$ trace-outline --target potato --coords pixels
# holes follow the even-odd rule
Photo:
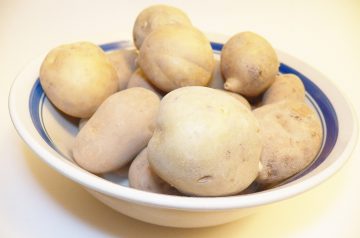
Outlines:
[[[139,67],[131,76],[129,81],[127,85],[127,88],[138,87],[142,87],[150,90],[157,94],[160,97],[162,97],[162,93],[153,85],[152,85],[146,77],[143,72]]]
[[[218,89],[223,92],[224,92],[238,100],[240,102],[249,109],[251,110],[251,106],[249,102],[248,102],[246,98],[245,98],[239,94],[224,90],[222,90]]]
[[[102,102],[109,96],[117,91],[117,72],[107,58],[104,52],[97,46],[88,42],[77,42],[79,43],[68,44],[57,47],[50,51],[42,63],[40,70],[40,83],[44,90],[46,95],[56,107],[65,113],[71,116],[83,118],[87,118],[91,116]]]
[[[132,162],[130,167],[128,176],[129,182],[130,187],[141,190],[146,191],[157,193],[173,195],[179,195],[179,192],[173,187],[168,184],[154,173],[151,168],[147,158],[147,147],[140,152],[140,153]]]
[[[138,53],[136,50],[121,49],[119,50],[115,50],[108,53],[107,56],[108,58],[115,68],[117,72],[118,76],[118,90],[122,90],[125,89],[132,74],[137,68],[137,62],[136,64]]]
[[[259,125],[252,112],[232,96],[218,90],[206,87],[190,86],[174,90],[166,95],[161,102],[154,133],[148,145],[148,159],[151,167],[157,175],[181,192],[189,195],[206,196],[224,196],[238,193],[250,185],[258,175],[258,167],[262,145],[259,133]]]
[[[180,87],[197,85],[202,86],[208,85],[214,68],[214,57],[210,43],[200,31],[194,28],[187,27],[176,25],[171,26],[165,26],[151,33],[145,40],[140,50],[139,59],[139,65],[151,83],[164,92],[168,92]]]
[[[145,38],[153,31],[160,28],[165,25],[179,25],[192,26],[191,22],[187,15],[181,10],[177,8],[165,5],[154,5],[145,9],[137,16],[133,29],[133,39],[135,45],[139,50]]]
[[[104,102],[79,132],[75,139],[73,150],[73,157],[77,164],[83,168],[93,173],[104,173],[118,169],[127,163],[132,159],[145,147],[152,136],[155,124],[155,120],[159,107],[159,97],[154,93],[149,90],[142,88],[131,88],[116,93],[109,97]]]
[[[231,92],[223,89],[224,82],[223,78],[221,74],[220,67],[220,63],[219,61],[215,61],[215,66],[211,81],[210,82],[208,86],[208,87],[216,89],[220,89],[219,90],[227,93],[235,98],[244,104],[247,108],[251,109],[251,106],[248,101],[244,97],[237,93]]]
[[[277,73],[278,73],[279,63],[276,53],[272,47],[263,37],[251,32],[242,32],[232,37],[225,43],[221,53],[221,71],[226,80],[224,87],[227,90],[239,93],[247,97],[256,97],[266,90],[274,80]]]
[[[280,102],[266,105],[258,108],[252,111],[260,123],[263,146],[261,157],[262,168],[257,179],[258,183],[263,185],[277,183],[296,174],[310,164],[315,158],[321,146],[323,136],[321,123],[316,113],[312,110],[303,102],[297,101],[285,100]]]
[[[303,84],[300,78],[293,74],[281,74],[283,75],[278,75],[275,80],[270,87],[266,91],[263,96],[262,100],[263,104],[268,104],[281,101],[284,100],[295,100],[304,102],[305,98],[305,89]]]

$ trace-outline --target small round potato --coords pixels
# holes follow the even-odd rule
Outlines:
[[[258,123],[252,112],[236,99],[224,92],[206,87],[191,86],[181,88],[170,92],[162,99],[154,133],[148,145],[148,159],[151,166],[157,175],[184,194],[202,196],[223,196],[239,193],[251,184],[257,176],[261,149],[262,148]]]
[[[136,50],[121,49],[119,50],[115,50],[108,53],[107,56],[108,58],[115,68],[117,72],[118,76],[118,89],[119,91],[125,89],[130,78],[133,72],[136,70],[137,66],[136,61],[137,61],[138,53]]]
[[[83,168],[94,173],[104,173],[118,169],[127,163],[132,159],[145,147],[152,136],[155,124],[155,119],[158,112],[160,100],[158,96],[149,90],[142,88],[131,88],[116,93],[109,97],[104,102],[79,132],[75,139],[73,150],[73,156],[75,161]]]
[[[152,91],[158,95],[160,97],[162,97],[162,93],[153,85],[152,85],[146,77],[143,72],[139,67],[131,76],[129,81],[127,85],[127,88],[140,87],[148,89]]]
[[[304,102],[285,100],[280,102],[266,105],[255,109],[253,112],[260,124],[263,144],[263,149],[261,157],[262,168],[257,179],[258,183],[264,185],[277,183],[298,173],[311,163],[315,158],[321,146],[323,134],[320,120],[314,111],[309,108]]]
[[[137,156],[132,162],[129,171],[128,175],[129,183],[130,187],[141,190],[146,191],[157,193],[173,195],[178,195],[179,193],[175,188],[171,186],[155,174],[152,170],[148,161],[147,154],[147,148],[144,148]]]
[[[77,43],[62,45],[50,51],[42,63],[40,70],[40,83],[44,90],[46,95],[56,107],[68,115],[81,118],[87,118],[91,116],[102,102],[109,96],[117,91],[117,72],[107,58],[104,52],[97,46],[88,42]]]
[[[300,78],[293,74],[283,74],[276,76],[275,80],[272,84],[265,92],[262,99],[262,104],[268,104],[285,100],[295,100],[299,101],[304,102],[305,98],[305,89],[303,84]]]
[[[187,15],[181,10],[177,8],[171,6],[163,5],[154,5],[143,10],[137,17],[134,25],[133,32],[133,38],[135,46],[139,49],[147,36],[153,31],[165,25],[184,25],[190,27],[192,26],[191,22]]]
[[[221,53],[221,71],[226,80],[224,87],[227,90],[239,93],[247,97],[256,97],[266,90],[274,80],[279,68],[279,62],[275,51],[272,47],[263,37],[251,32],[242,32],[230,38],[225,44]]]
[[[151,33],[145,40],[140,50],[139,59],[139,65],[151,83],[164,92],[168,92],[177,88],[187,86],[206,86],[209,82],[214,69],[214,57],[210,43],[206,37],[198,30],[194,28],[177,25],[165,26]]]

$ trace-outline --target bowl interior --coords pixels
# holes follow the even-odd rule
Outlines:
[[[43,140],[54,150],[61,155],[61,158],[75,164],[71,155],[71,150],[75,137],[78,132],[78,119],[68,116],[56,109],[46,97],[37,77],[31,89],[29,101],[29,109],[32,121],[37,131]],[[281,63],[280,68],[280,73],[291,73],[296,75],[303,81],[306,91],[306,103],[316,111],[322,123],[324,134],[322,146],[315,160],[302,171],[278,185],[275,187],[281,187],[303,177],[313,171],[328,158],[328,156],[332,151],[337,141],[339,132],[338,118],[335,109],[327,96],[311,79],[285,63]],[[123,186],[128,186],[127,173],[127,167],[118,171],[102,175],[101,178]],[[133,48],[129,42],[116,42],[107,44],[101,45],[104,51],[108,51],[125,48]],[[219,56],[223,45],[219,43],[212,42],[212,46],[216,60],[219,60]],[[252,186],[250,192],[255,193],[261,191],[257,186]]]

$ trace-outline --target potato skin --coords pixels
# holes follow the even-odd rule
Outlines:
[[[130,187],[141,190],[151,192],[163,194],[176,195],[180,194],[176,189],[167,183],[159,177],[153,172],[148,161],[147,154],[147,148],[144,148],[136,157],[132,162],[130,166],[128,175],[129,183]]]
[[[224,90],[222,90],[218,89],[221,91],[228,94],[229,95],[233,97],[243,104],[245,106],[250,110],[251,110],[251,106],[249,102],[248,102],[246,98],[245,98],[239,94],[232,92]]]
[[[187,86],[206,86],[209,82],[214,69],[214,57],[210,43],[206,37],[198,29],[177,25],[172,26],[165,26],[151,33],[145,40],[140,50],[139,59],[139,65],[151,83],[164,92],[169,92],[177,88]]]
[[[190,27],[192,26],[191,22],[187,15],[181,10],[177,8],[171,6],[163,5],[154,5],[144,9],[137,17],[133,29],[133,37],[134,43],[137,49],[140,49],[143,42],[148,35],[153,31],[160,28],[165,25],[182,25]]]
[[[322,126],[320,120],[313,110],[310,109],[304,102],[286,100],[267,105],[257,108],[253,112],[260,124],[263,144],[263,149],[261,157],[262,168],[257,179],[258,183],[264,185],[281,182],[281,181],[294,175],[302,170],[314,160],[321,146],[323,135]]]
[[[232,37],[225,43],[221,53],[221,71],[226,81],[223,87],[227,90],[239,93],[247,97],[256,97],[266,90],[274,80],[279,68],[279,62],[275,51],[272,47],[263,37],[251,32],[243,32],[237,34]]]
[[[118,92],[107,98],[94,114],[79,132],[75,139],[73,150],[73,155],[74,159],[78,165],[87,170],[94,173],[105,173],[120,168],[132,159],[146,146],[152,135],[154,130],[155,120],[159,107],[159,100],[158,96],[149,90],[142,88],[132,88]]]
[[[282,75],[277,75],[275,80],[269,88],[265,92],[262,99],[262,104],[268,104],[278,102],[284,100],[295,100],[304,102],[305,98],[305,89],[303,84],[300,78],[293,74],[280,74]]]
[[[139,67],[131,76],[129,81],[127,85],[127,88],[140,87],[142,87],[150,90],[157,94],[160,97],[162,97],[162,92],[149,82],[149,81],[146,77],[143,72]]]
[[[245,98],[241,95],[240,94],[225,90],[223,87],[224,83],[224,80],[221,74],[220,66],[220,62],[216,60],[215,62],[215,66],[213,74],[210,82],[208,86],[208,87],[212,88],[217,89],[226,93],[227,93],[235,98],[244,104],[247,108],[251,109],[251,106],[247,99]]]
[[[157,175],[181,192],[189,195],[204,196],[222,196],[236,194],[243,190],[253,182],[257,176],[261,149],[261,142],[259,134],[259,126],[251,111],[233,97],[223,92],[206,87],[193,86],[180,88],[169,93],[162,99],[154,133],[148,145],[148,159],[151,166]]]
[[[104,52],[97,46],[88,42],[77,42],[79,43],[68,44],[59,46],[50,51],[42,63],[40,70],[40,82],[44,90],[46,95],[56,107],[68,115],[81,118],[87,118],[91,116],[102,102],[109,96],[117,91],[117,76],[116,71],[107,58]]]
[[[138,55],[138,54],[137,50],[121,49],[119,50],[115,50],[108,53],[107,52],[107,56],[110,61],[113,65],[117,72],[118,78],[118,90],[122,90],[125,89],[132,74],[137,68],[137,63],[136,63]]]

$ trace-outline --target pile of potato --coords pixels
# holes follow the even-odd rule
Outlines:
[[[226,42],[221,53],[220,63],[215,60],[210,43],[203,33],[194,27],[186,14],[177,8],[164,5],[156,5],[145,9],[137,17],[133,30],[133,38],[136,49],[123,49],[105,53],[97,46],[88,42],[74,43],[60,46],[50,51],[43,62],[40,71],[40,82],[48,98],[58,109],[71,116],[81,118],[73,150],[73,159],[81,167],[93,173],[100,174],[120,169],[131,162],[128,175],[130,186],[137,189],[164,194],[199,196],[223,196],[244,193],[249,186],[255,183],[264,186],[274,185],[292,176],[302,170],[314,160],[321,146],[323,134],[321,124],[317,114],[305,104],[305,88],[297,76],[289,74],[279,74],[279,61],[274,49],[263,37],[251,32],[237,33]],[[256,106],[248,103],[257,98],[262,100]]]

